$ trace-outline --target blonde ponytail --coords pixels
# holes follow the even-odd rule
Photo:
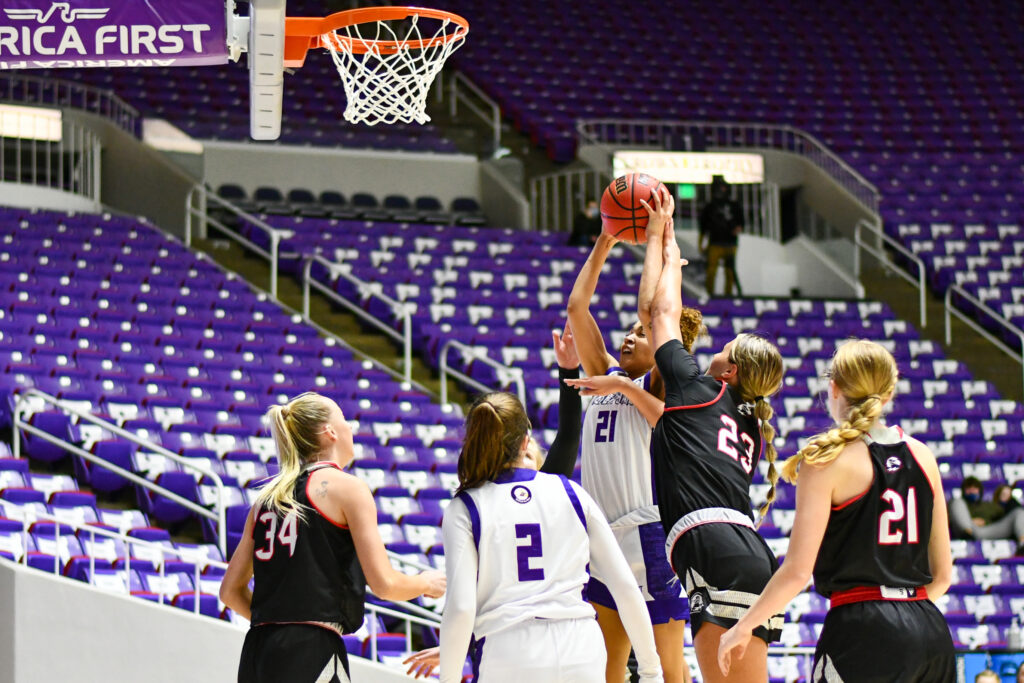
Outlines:
[[[294,496],[294,487],[305,465],[321,451],[319,436],[330,415],[330,410],[323,398],[312,392],[307,392],[295,398],[284,406],[272,406],[266,414],[275,441],[280,472],[261,489],[255,503],[256,509],[268,509],[283,517],[293,513],[304,519],[304,509],[300,507]]]
[[[829,373],[832,381],[847,401],[850,410],[839,425],[825,432],[812,437],[804,448],[783,463],[782,474],[787,481],[793,482],[797,481],[800,465],[804,462],[814,465],[827,465],[836,459],[846,446],[862,438],[877,422],[881,416],[884,403],[893,395],[898,377],[898,370],[892,354],[879,344],[865,340],[855,340],[842,345],[834,355]]]
[[[776,432],[771,422],[775,412],[767,399],[781,388],[784,372],[784,365],[778,348],[765,338],[751,334],[739,334],[733,343],[729,360],[737,366],[737,386],[741,399],[754,404],[754,414],[758,421],[766,460],[768,464],[767,478],[770,486],[765,504],[759,509],[759,524],[765,517],[775,499],[779,474],[776,468],[777,452],[774,442]]]

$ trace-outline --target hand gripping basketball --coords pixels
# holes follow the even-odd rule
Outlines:
[[[644,173],[629,173],[612,180],[603,193],[600,206],[603,231],[618,240],[634,244],[646,243],[646,231],[650,217],[649,209],[645,211],[644,201],[649,201],[653,193],[657,192],[663,187],[660,181]]]
[[[648,214],[648,224],[646,229],[654,236],[661,236],[673,220],[675,208],[673,198],[663,184],[659,184],[656,191],[651,193],[650,202],[641,198],[640,203]]]

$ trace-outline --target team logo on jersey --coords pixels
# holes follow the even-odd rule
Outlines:
[[[746,403],[738,404],[737,409],[740,414],[747,416],[753,415],[754,411],[754,403]]]
[[[530,490],[526,486],[518,485],[511,489],[511,496],[514,501],[521,504],[528,503],[532,497]]]
[[[901,459],[895,456],[891,456],[886,460],[885,467],[887,472],[891,473],[896,471],[901,468],[903,463]]]
[[[699,589],[689,596],[689,609],[691,613],[701,613],[707,606],[708,601],[703,590]]]

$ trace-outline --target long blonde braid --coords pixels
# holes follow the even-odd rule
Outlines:
[[[737,366],[737,386],[742,400],[754,403],[754,415],[758,420],[768,468],[767,477],[770,487],[765,504],[759,510],[759,520],[763,520],[776,496],[776,491],[779,474],[776,468],[777,453],[774,443],[776,431],[771,422],[775,412],[767,399],[781,388],[784,372],[784,365],[778,348],[765,338],[751,334],[740,334],[734,341],[729,360]]]
[[[860,439],[874,426],[881,416],[884,403],[892,397],[898,380],[898,369],[892,354],[880,344],[866,340],[854,340],[839,346],[833,358],[829,373],[831,378],[849,406],[849,411],[839,424],[825,432],[812,437],[804,448],[783,463],[782,474],[790,482],[796,482],[801,463],[806,462],[815,465],[825,465],[835,460],[846,446]]]

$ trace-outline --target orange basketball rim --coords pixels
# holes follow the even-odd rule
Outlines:
[[[308,50],[320,48],[336,50],[342,48],[355,55],[373,52],[382,55],[394,54],[401,50],[421,50],[463,40],[470,29],[468,21],[455,13],[436,9],[405,6],[360,8],[339,12],[323,17],[287,17],[285,23],[284,67],[296,68],[302,66]],[[341,35],[338,30],[365,24],[388,21],[401,21],[410,17],[425,17],[455,24],[455,30],[430,37],[406,40],[380,40],[366,37]],[[335,42],[333,46],[325,43],[329,40]]]

